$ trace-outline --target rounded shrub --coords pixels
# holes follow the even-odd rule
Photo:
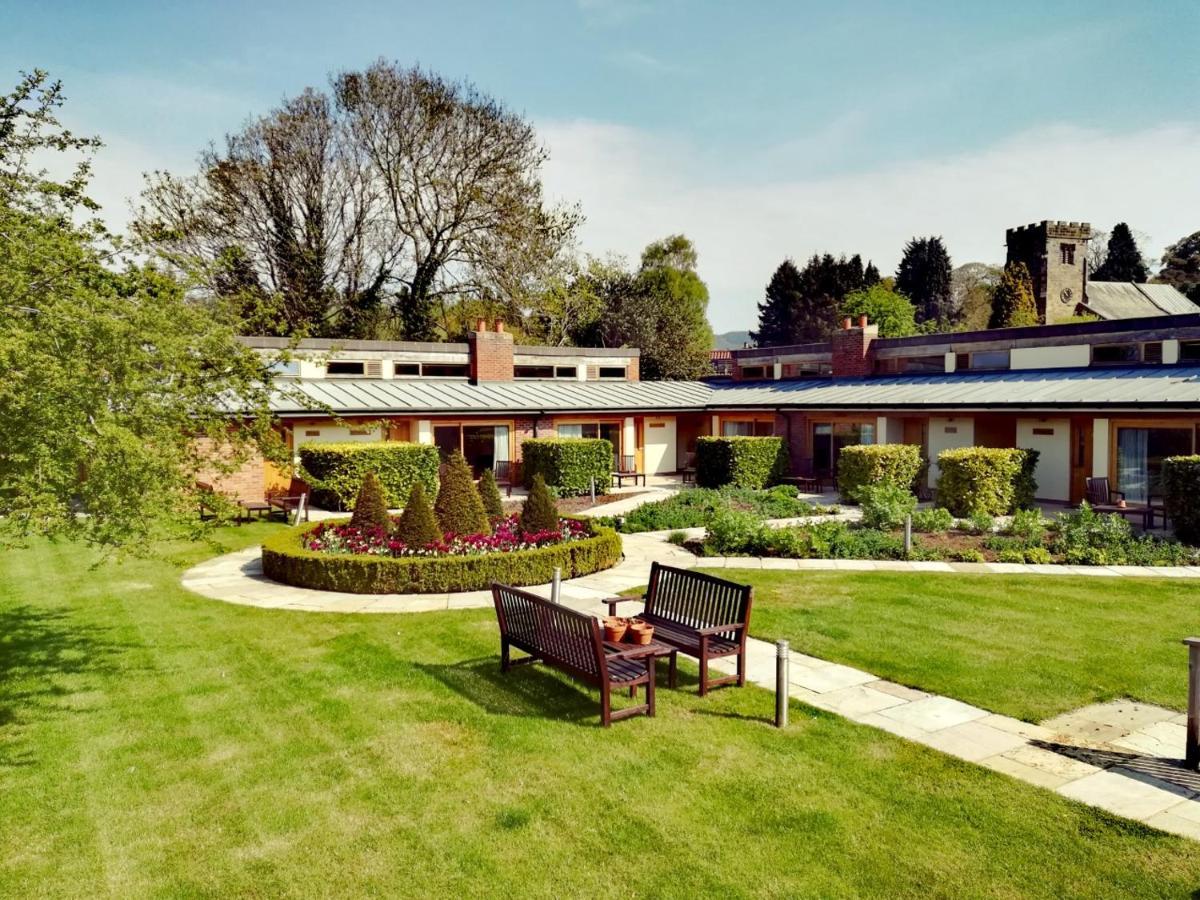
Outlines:
[[[535,477],[541,475],[547,485],[554,488],[561,497],[589,494],[594,480],[596,493],[607,493],[611,484],[614,458],[612,443],[606,439],[580,438],[536,438],[523,441],[521,469],[525,488],[532,488]]]
[[[842,448],[838,458],[838,488],[843,502],[860,502],[859,493],[864,487],[884,484],[896,486],[909,493],[922,468],[921,450],[919,446],[906,444],[881,444],[877,445],[852,445]]]
[[[300,447],[301,474],[311,488],[311,500],[314,505],[328,509],[346,509],[355,498],[367,473],[373,472],[381,484],[386,505],[390,508],[400,507],[405,502],[413,483],[420,481],[429,495],[437,492],[439,459],[436,446],[389,441],[305,444]]]
[[[940,473],[937,485],[937,501],[956,516],[965,517],[977,514],[995,516],[1008,514],[1013,505],[1016,479],[1021,470],[1024,451],[1016,449],[972,447],[944,450],[937,456]]]
[[[377,527],[386,528],[390,527],[388,509],[379,480],[373,472],[367,472],[355,501],[351,524],[359,528]]]
[[[534,476],[532,487],[520,513],[520,523],[523,533],[532,534],[553,530],[558,527],[559,517],[557,505],[541,475]]]
[[[478,483],[478,491],[486,514],[490,516],[500,516],[504,515],[502,498],[492,469],[485,469]]]
[[[422,546],[440,541],[444,538],[425,493],[423,487],[419,482],[413,485],[407,502],[395,530],[395,537],[410,546]]]
[[[913,514],[917,502],[915,497],[906,486],[888,482],[861,486],[857,492],[862,512],[862,525],[868,528],[889,529],[902,525],[907,517]]]
[[[475,487],[470,467],[461,451],[455,450],[449,456],[443,468],[440,486],[434,508],[439,526],[444,533],[466,535],[491,533],[491,527],[478,492]]]
[[[1166,513],[1179,540],[1189,545],[1200,545],[1200,455],[1167,457],[1162,464],[1162,483]]]
[[[775,436],[749,437],[724,437],[702,436],[697,439],[696,462],[696,481],[698,486],[713,488],[729,485],[742,488],[761,488],[777,484],[787,472],[787,456],[783,438]]]
[[[393,593],[439,593],[487,589],[493,581],[520,587],[551,582],[555,568],[560,568],[563,578],[574,578],[613,567],[621,557],[621,537],[611,529],[593,525],[590,537],[527,550],[474,555],[430,557],[396,557],[361,554],[330,554],[307,549],[304,535],[321,523],[311,523],[275,534],[262,544],[263,573],[275,581],[311,589],[370,594]]]

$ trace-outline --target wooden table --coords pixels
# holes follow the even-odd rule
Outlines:
[[[264,501],[256,501],[240,500],[238,503],[239,510],[238,521],[240,522],[244,519],[248,522],[251,517],[251,513],[257,513],[260,519],[269,514],[272,508],[270,504]]]
[[[649,643],[643,645],[632,642],[621,641],[623,642],[602,641],[606,652],[617,653],[627,653],[632,650],[645,651],[642,656],[652,656],[656,658],[669,657],[669,679],[668,683],[671,688],[676,687],[677,669],[677,649],[666,644],[652,639]],[[631,697],[636,697],[636,687],[631,687],[630,692]]]

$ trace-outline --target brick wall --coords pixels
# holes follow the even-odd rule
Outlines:
[[[630,381],[640,381],[640,359],[635,357],[629,360],[626,377]]]
[[[873,373],[874,363],[873,341],[878,335],[878,326],[867,324],[864,316],[857,325],[850,325],[850,319],[845,320],[842,327],[832,335],[832,373],[834,378],[853,378],[869,376]]]
[[[552,420],[548,418],[537,419],[527,417],[514,419],[515,451],[515,459],[520,460],[522,456],[522,444],[525,440],[537,437],[543,438],[555,436]]]
[[[197,473],[196,480],[211,485],[215,491],[231,496],[235,499],[260,501],[265,498],[266,472],[264,458],[255,450],[237,469],[229,473],[221,473],[217,468],[203,469]],[[228,460],[230,451],[228,447],[220,448],[209,437],[196,440],[197,449],[205,456],[219,460],[223,458]]]
[[[514,355],[512,335],[504,330],[503,322],[497,320],[493,331],[486,331],[486,324],[481,319],[477,324],[477,330],[468,335],[469,358],[470,362],[469,369],[472,382],[512,381],[514,377]]]

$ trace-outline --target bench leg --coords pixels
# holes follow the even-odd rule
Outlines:
[[[647,658],[648,681],[646,689],[647,707],[648,707],[647,714],[650,718],[655,716],[655,690],[656,662],[655,657],[651,656]]]
[[[510,647],[509,643],[506,639],[502,639],[501,662],[501,669],[502,673],[507,673],[510,667]]]
[[[708,688],[708,670],[707,635],[701,635],[698,658],[699,662],[700,676],[699,695],[703,697],[707,694]]]
[[[611,698],[609,685],[603,683],[600,688],[601,692],[601,723],[603,727],[607,728],[611,726]]]
[[[677,686],[677,651],[673,650],[669,656],[669,687],[674,690]]]
[[[739,652],[737,658],[737,685],[744,688],[746,679],[746,664],[745,647],[743,646]]]

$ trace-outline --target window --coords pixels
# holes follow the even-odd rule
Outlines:
[[[1161,364],[1163,360],[1162,353],[1162,342],[1148,342],[1142,345],[1143,356],[1142,357],[1143,362],[1147,364]]]
[[[425,377],[466,377],[468,374],[468,366],[465,364],[431,364],[427,363],[422,365],[422,375]]]
[[[582,423],[557,423],[555,428],[557,437],[562,438],[599,438],[608,440],[612,444],[614,455],[614,463],[621,452],[621,439],[622,427],[620,423],[612,422],[584,422]]]
[[[334,376],[360,376],[364,375],[364,363],[361,361],[329,361],[326,366],[327,375]]]
[[[781,366],[781,378],[802,378],[827,376],[832,371],[829,363],[788,363]]]
[[[721,423],[722,435],[726,437],[751,437],[772,436],[774,432],[774,425],[773,420],[767,419],[743,420],[729,420],[723,419]]]
[[[300,364],[298,360],[289,360],[287,361],[278,361],[272,364],[270,368],[271,373],[277,376],[292,377],[300,375]]]
[[[839,422],[813,424],[812,437],[812,471],[816,474],[836,474],[838,457],[842,448],[852,444],[875,444],[875,423],[857,422]]]
[[[906,372],[923,373],[945,372],[945,366],[944,357],[940,355],[929,355],[931,356],[908,357],[902,358],[902,371]]]
[[[1180,343],[1179,360],[1182,362],[1200,362],[1200,341],[1185,341]]]
[[[1146,503],[1151,495],[1162,494],[1161,479],[1162,460],[1170,456],[1187,455],[1193,452],[1193,430],[1189,427],[1151,427],[1147,428],[1131,427],[1119,427],[1117,431],[1117,489],[1124,492],[1126,501],[1133,503]]]
[[[577,368],[574,366],[556,366],[554,372],[554,377],[558,378],[573,379],[577,378]]]
[[[514,377],[518,379],[532,379],[534,378],[545,379],[554,377],[554,368],[551,366],[516,366],[514,369]]]
[[[508,424],[435,424],[433,430],[434,442],[442,459],[446,459],[454,450],[460,450],[464,455],[474,474],[479,477],[485,469],[492,469],[497,476],[508,477],[510,430]]]
[[[394,377],[419,377],[421,373],[419,363],[407,363],[395,362],[393,366]]]
[[[1071,243],[1060,243],[1060,258],[1062,265],[1075,266],[1075,244]]]
[[[765,368],[761,366],[746,366],[741,368],[741,377],[744,379],[761,379],[765,377]]]
[[[626,370],[624,367],[612,366],[601,366],[598,370],[598,377],[601,379],[626,379]]]
[[[1010,355],[1008,350],[996,350],[975,352],[970,354],[970,369],[975,370],[990,370],[1007,369],[1010,365]]]
[[[1121,344],[1095,345],[1092,348],[1092,364],[1097,366],[1110,365],[1124,365],[1135,364],[1140,361],[1140,348],[1138,344],[1132,343],[1125,343]]]

